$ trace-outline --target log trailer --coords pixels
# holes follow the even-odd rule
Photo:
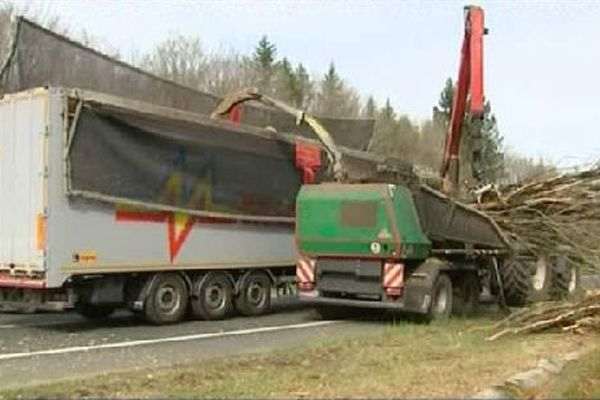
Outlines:
[[[356,183],[349,179],[341,179],[337,182],[302,186],[296,202],[296,238],[299,255],[297,266],[297,281],[301,298],[315,305],[324,317],[337,317],[346,307],[361,307],[400,310],[429,318],[458,314],[469,314],[475,308],[484,288],[507,306],[522,306],[531,301],[566,296],[576,290],[576,271],[561,254],[532,254],[511,242],[491,218],[449,196],[458,192],[458,169],[461,132],[467,109],[475,139],[480,138],[483,113],[483,60],[484,12],[480,7],[468,6],[465,10],[465,27],[458,78],[453,99],[453,105],[441,171],[446,194],[419,183],[384,181],[380,180]],[[475,148],[472,157],[474,178],[480,178],[479,162],[481,149]]]

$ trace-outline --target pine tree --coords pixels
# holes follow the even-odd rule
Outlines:
[[[316,112],[320,115],[343,117],[355,117],[359,115],[360,107],[358,95],[354,89],[348,88],[337,72],[335,66],[332,61],[329,67],[321,82],[316,107]]]
[[[396,114],[391,104],[389,99],[387,99],[385,104],[376,115],[376,118],[374,130],[374,136],[369,150],[378,153],[388,155],[393,155],[395,152],[395,143],[397,139],[397,131]]]
[[[365,105],[362,112],[362,116],[365,118],[375,118],[377,111],[377,106],[375,101],[373,97],[369,96]]]
[[[482,175],[482,179],[486,182],[494,182],[501,178],[504,172],[503,151],[503,138],[498,128],[496,116],[492,112],[490,101],[486,101],[484,105],[483,119],[481,131],[481,146],[482,150],[480,167]],[[452,109],[453,89],[453,82],[451,78],[447,78],[444,87],[440,94],[438,105],[433,108],[433,116],[434,124],[442,125],[445,131],[447,131],[450,119]],[[469,134],[471,130],[471,124],[470,119],[466,116],[461,132],[461,149],[460,153],[461,167],[462,171],[461,176],[464,178],[472,174],[465,172],[470,170],[471,155],[474,144]]]
[[[295,100],[297,89],[296,77],[293,69],[288,59],[284,57],[277,65],[276,83],[275,84],[274,96],[287,103],[296,104]]]
[[[277,51],[276,45],[270,41],[265,34],[259,41],[255,49],[252,57],[257,73],[257,78],[259,90],[265,93],[272,93],[272,83],[275,67],[275,62]]]
[[[296,87],[296,91],[294,100],[297,107],[303,108],[307,108],[309,107],[313,97],[313,84],[309,75],[302,63],[299,63],[295,69]]]

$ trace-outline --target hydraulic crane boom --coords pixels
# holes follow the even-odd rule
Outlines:
[[[342,165],[342,155],[330,134],[316,119],[306,114],[304,111],[296,109],[280,101],[259,93],[258,89],[254,88],[244,88],[225,97],[225,99],[217,106],[216,110],[212,113],[211,118],[217,118],[218,116],[231,115],[239,104],[251,100],[260,102],[266,105],[280,110],[295,117],[297,126],[303,122],[307,124],[323,145],[330,162],[333,178],[340,183],[345,177],[345,172]]]
[[[454,91],[451,116],[446,139],[441,171],[445,191],[450,192],[456,190],[459,184],[459,157],[461,134],[465,119],[465,113],[468,107],[471,131],[469,132],[473,143],[471,165],[474,178],[479,184],[482,178],[480,165],[481,155],[481,130],[484,107],[483,76],[483,36],[488,32],[484,26],[484,10],[477,6],[465,6],[465,26],[458,77]]]

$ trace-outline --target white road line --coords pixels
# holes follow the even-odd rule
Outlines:
[[[16,353],[0,354],[0,361],[49,355],[55,355],[71,353],[84,352],[95,350],[122,348],[141,346],[153,344],[189,341],[222,337],[235,336],[239,336],[278,331],[295,329],[299,329],[329,325],[337,322],[335,321],[317,321],[305,323],[266,327],[254,328],[223,332],[206,333],[178,336],[153,339],[146,339],[112,343],[89,346],[80,346]]]
[[[0,329],[9,329],[16,328],[19,326],[17,325],[12,324],[9,324],[5,325],[0,325]]]

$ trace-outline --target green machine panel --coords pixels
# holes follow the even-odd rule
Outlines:
[[[421,229],[418,217],[410,191],[402,186],[383,184],[327,184],[302,186],[297,199],[296,230],[299,251],[307,255],[320,256],[396,258],[426,258],[431,250],[431,244]]]

